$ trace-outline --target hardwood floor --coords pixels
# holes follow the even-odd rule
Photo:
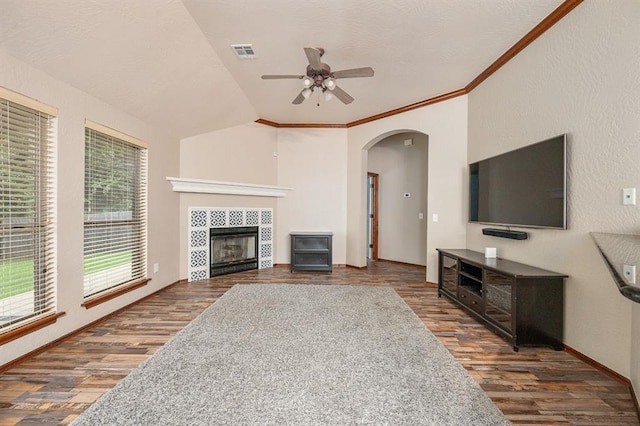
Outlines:
[[[178,284],[160,292],[51,348],[14,366],[0,375],[0,425],[29,424],[68,424],[92,403],[146,359],[235,283],[274,283],[380,285],[393,287],[514,424],[639,425],[634,404],[626,386],[565,352],[542,348],[521,347],[520,352],[513,352],[510,345],[464,313],[446,298],[437,298],[437,288],[424,282],[424,268],[379,260],[363,270],[351,268],[336,268],[330,273],[291,272],[285,267],[240,273],[189,284]]]

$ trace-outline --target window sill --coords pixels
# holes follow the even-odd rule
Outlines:
[[[144,286],[152,279],[149,278],[145,278],[118,287],[112,290],[87,298],[81,305],[87,309],[94,307],[129,292]]]
[[[36,331],[47,326],[55,323],[59,317],[65,315],[65,312],[60,312],[56,313],[48,314],[46,316],[40,317],[18,327],[0,333],[0,345],[2,345]]]

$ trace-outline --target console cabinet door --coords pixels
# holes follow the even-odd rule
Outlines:
[[[485,269],[484,284],[485,306],[485,317],[509,333],[513,335],[513,319],[514,315],[513,288],[513,278]]]
[[[442,256],[441,269],[442,289],[453,295],[457,296],[458,282],[458,259],[453,258],[443,255]]]

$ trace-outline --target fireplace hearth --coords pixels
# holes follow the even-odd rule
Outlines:
[[[210,277],[258,268],[258,226],[246,227],[214,228],[210,228]]]

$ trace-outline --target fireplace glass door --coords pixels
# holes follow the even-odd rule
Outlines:
[[[211,276],[219,275],[257,268],[258,255],[257,255],[258,227],[236,227],[232,228],[211,229],[210,249],[211,271]]]

